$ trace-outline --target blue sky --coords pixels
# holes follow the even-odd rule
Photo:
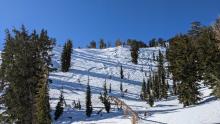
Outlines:
[[[30,30],[35,29],[39,30],[43,28],[47,29],[50,36],[57,39],[57,44],[61,44],[68,39],[72,39],[75,47],[79,46],[84,47],[92,40],[98,41],[101,37],[107,41],[111,41],[113,43],[117,39],[127,40],[128,38],[132,38],[145,41],[146,42],[155,37],[156,38],[160,37],[167,39],[181,32],[186,32],[189,28],[192,21],[201,21],[204,25],[211,25],[220,14],[220,0],[0,0],[0,49],[3,46],[5,34],[4,32],[6,28],[20,27],[22,23]]]

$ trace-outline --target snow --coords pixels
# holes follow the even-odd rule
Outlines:
[[[70,71],[65,73],[59,71],[51,73],[50,78],[54,81],[50,86],[50,95],[51,99],[50,101],[52,109],[54,110],[59,96],[61,87],[64,86],[64,95],[67,106],[63,115],[59,120],[53,123],[76,124],[94,124],[105,124],[109,123],[116,124],[127,124],[131,123],[129,116],[124,116],[122,110],[117,110],[115,106],[112,106],[112,111],[108,114],[104,111],[102,111],[102,116],[96,114],[103,106],[98,97],[106,80],[108,87],[111,82],[112,92],[110,95],[118,97],[139,114],[140,119],[138,123],[149,124],[165,124],[163,123],[172,124],[201,124],[220,123],[220,101],[214,97],[209,95],[211,90],[206,87],[202,87],[201,91],[203,94],[203,99],[200,104],[184,108],[182,104],[180,104],[176,96],[171,96],[166,100],[156,101],[154,107],[150,107],[147,103],[139,100],[139,96],[141,89],[143,78],[147,79],[144,72],[147,72],[147,77],[150,71],[155,71],[157,63],[153,59],[153,52],[156,57],[158,55],[159,49],[164,55],[166,51],[166,48],[156,47],[140,49],[139,54],[139,64],[137,65],[132,64],[130,54],[129,48],[123,47],[115,47],[117,48],[97,49],[73,49],[72,64]],[[85,108],[85,90],[89,77],[89,80],[92,92],[92,102],[94,110],[92,117],[88,118],[85,115],[84,109],[78,110],[70,108],[73,100],[80,100],[83,108]],[[60,55],[62,51],[62,47],[55,47],[53,61],[54,66],[58,68],[60,67]],[[123,81],[123,88],[128,90],[124,97],[120,97],[120,67],[122,64],[125,78]],[[147,112],[147,117],[143,116],[145,112]],[[172,84],[171,79],[168,83]],[[109,78],[111,74],[111,79]]]
[[[135,111],[137,112],[140,118],[138,123],[143,124],[203,124],[220,123],[220,100],[218,100],[214,97],[209,95],[212,91],[204,86],[200,89],[203,95],[200,104],[183,108],[183,105],[179,103],[177,96],[169,96],[167,100],[156,101],[154,106],[150,107],[146,102],[139,100],[139,96],[141,89],[143,78],[147,79],[150,71],[155,71],[157,63],[153,59],[153,52],[156,57],[158,55],[159,49],[164,55],[167,49],[158,47],[140,49],[139,54],[139,63],[135,65],[131,63],[130,50],[126,47],[121,47],[102,49],[75,49],[73,50],[71,67],[69,72],[64,73],[60,71],[60,56],[62,51],[62,47],[55,47],[53,51],[54,56],[52,60],[54,67],[58,68],[58,71],[50,73],[50,78],[54,82],[49,85],[50,104],[52,109],[51,114],[53,116],[62,86],[64,90],[64,96],[66,104],[63,115],[56,121],[52,122],[56,124],[131,124],[130,116],[124,115],[122,110],[119,110],[113,105],[110,113],[106,113],[104,109],[99,116],[97,113],[103,106],[98,97],[106,80],[107,88],[111,82],[112,93],[110,95],[118,97],[128,105]],[[93,114],[88,118],[85,114],[85,92],[88,79],[91,87],[92,95]],[[123,89],[128,91],[123,98],[120,95],[120,67],[122,64],[125,78],[123,81]],[[73,105],[72,104],[73,100],[81,102],[82,110],[73,109]],[[170,85],[172,85],[172,80],[168,80]],[[143,116],[145,112],[147,112],[147,117]],[[146,71],[148,75],[144,75]]]

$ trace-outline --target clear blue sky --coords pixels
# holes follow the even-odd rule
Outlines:
[[[5,34],[4,31],[7,28],[19,27],[23,23],[29,30],[36,29],[38,30],[44,28],[48,30],[50,36],[56,38],[58,44],[62,44],[66,39],[72,39],[75,47],[79,46],[84,47],[92,40],[98,41],[101,37],[108,41],[114,42],[118,38],[125,40],[129,38],[133,38],[147,42],[152,38],[157,37],[155,38],[161,37],[166,39],[180,32],[185,32],[189,29],[191,21],[200,21],[206,25],[212,24],[220,14],[220,0],[0,0],[0,38],[1,48],[4,41]]]

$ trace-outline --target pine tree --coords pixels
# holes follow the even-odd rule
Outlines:
[[[122,64],[120,67],[120,78],[123,79],[124,79],[123,71]]]
[[[67,56],[66,54],[67,58],[67,69],[68,71],[71,66],[71,60],[72,50],[73,52],[72,47],[73,47],[72,42],[71,40],[68,40],[66,44],[67,50]]]
[[[105,39],[100,39],[99,46],[100,49],[105,49],[107,45],[106,44],[104,40]]]
[[[67,44],[65,43],[63,47],[63,50],[61,56],[61,71],[63,72],[67,72],[68,71],[67,68]]]
[[[8,84],[4,84],[6,91],[3,97],[6,108],[7,117],[8,122],[4,123],[20,123],[24,124],[35,123],[41,123],[44,119],[44,123],[47,124],[51,123],[50,115],[50,111],[48,89],[48,79],[51,61],[51,51],[55,42],[47,36],[47,31],[42,30],[40,36],[34,31],[29,35],[27,31],[23,25],[20,31],[15,29],[14,28],[12,36],[8,30],[6,33],[6,44],[3,51],[2,56],[2,63],[1,67],[2,79]]]
[[[57,104],[56,109],[54,115],[55,116],[54,119],[57,120],[62,114],[64,109],[63,105],[64,107],[64,99],[63,92],[62,90],[59,98],[59,102]]]
[[[160,79],[159,78],[160,82],[159,80],[160,84],[159,83],[160,87],[160,94],[161,98],[165,98],[165,99],[169,96],[167,94],[168,90],[165,80],[165,74],[166,76],[165,71],[163,63],[164,65],[164,58],[162,53],[161,52],[160,50],[159,52],[158,67],[158,75]]]
[[[153,76],[152,82],[152,86],[153,96],[157,99],[161,99],[161,93],[160,95],[161,91],[160,79],[157,73],[156,72]]]
[[[96,49],[96,40],[95,42],[94,40],[90,42],[89,48],[93,48]]]
[[[123,92],[123,85],[121,81],[120,86],[120,90],[122,94]]]
[[[132,63],[137,64],[138,62],[138,56],[139,48],[137,43],[136,42],[132,45],[131,46],[131,50],[130,48],[131,54],[131,55],[132,61],[131,59]]]
[[[152,92],[152,90],[150,90],[150,96],[149,94],[148,104],[152,107],[154,104],[154,96]]]
[[[200,61],[197,52],[198,52],[196,48],[194,43],[198,40],[194,37],[199,35],[194,32],[196,32],[201,32],[196,30],[197,31],[193,32],[191,30],[189,34],[193,34],[189,36],[183,35],[177,36],[173,39],[172,39],[170,43],[170,47],[168,51],[168,59],[171,65],[170,67],[170,71],[171,71],[175,80],[175,81],[179,81],[178,86],[178,96],[180,103],[183,103],[184,107],[189,105],[196,104],[200,99],[199,85],[198,83],[201,79],[201,75],[200,66],[201,65],[197,63]]]
[[[146,100],[148,96],[147,95],[147,88],[145,80],[143,79],[142,87],[141,92],[142,100]]]
[[[90,117],[92,113],[93,108],[92,107],[91,96],[91,92],[89,83],[87,84],[86,97],[86,113],[87,117]]]
[[[106,83],[104,83],[103,88],[103,90],[102,101],[105,107],[106,112],[109,113],[110,112],[111,104],[109,99],[108,96]]]
[[[71,59],[72,49],[73,45],[72,47],[72,42],[73,41],[69,40],[64,44],[63,49],[61,56],[61,71],[63,72],[67,72],[69,69],[71,65]]]
[[[146,93],[147,91],[148,98],[150,94],[150,89],[152,89],[152,80],[151,76],[150,76],[147,82]]]

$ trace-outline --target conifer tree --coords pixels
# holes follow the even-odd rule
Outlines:
[[[109,99],[108,96],[107,88],[106,83],[104,83],[103,88],[103,90],[102,101],[105,107],[106,112],[109,113],[110,112],[111,104]]]
[[[147,91],[148,98],[150,94],[150,89],[152,89],[152,80],[151,76],[150,76],[147,82],[146,93]]]
[[[72,50],[73,52],[72,47],[73,47],[72,42],[71,40],[68,40],[66,44],[67,50],[67,56],[66,54],[67,58],[67,69],[68,71],[71,66],[71,60]]]
[[[55,116],[54,119],[57,120],[62,114],[64,109],[63,105],[64,107],[64,101],[63,90],[62,90],[60,95],[58,103],[57,102],[56,109],[54,115]]]
[[[142,87],[141,92],[142,100],[146,100],[147,98],[147,88],[145,80],[143,79]]]
[[[67,72],[68,71],[67,66],[67,44],[65,43],[63,47],[63,50],[61,56],[61,71],[63,72]]]
[[[160,94],[161,98],[167,98],[167,94],[168,90],[165,80],[165,74],[166,76],[165,71],[163,63],[164,65],[164,58],[162,53],[161,52],[160,50],[159,52],[158,67],[158,75],[160,79],[159,78],[160,82],[159,80],[160,84],[159,83],[160,87]]]
[[[6,44],[3,51],[2,56],[2,63],[1,68],[2,78],[6,84],[4,84],[6,91],[3,96],[4,101],[4,105],[6,106],[7,120],[11,123],[20,123],[25,124],[34,123],[41,123],[44,119],[44,123],[47,124],[51,123],[50,115],[50,111],[48,89],[48,80],[49,72],[51,61],[51,55],[50,53],[54,44],[56,42],[47,36],[47,31],[42,30],[40,36],[34,31],[29,35],[24,26],[22,26],[21,30],[14,29],[11,34],[8,30],[6,33]]]
[[[123,85],[121,81],[120,86],[120,90],[122,94],[123,91]]]
[[[91,96],[91,92],[89,83],[87,84],[86,95],[86,116],[89,117],[91,116],[93,108],[92,107]]]
[[[72,47],[72,42],[73,41],[69,40],[64,44],[63,49],[61,56],[61,71],[63,72],[67,72],[69,69],[71,65],[71,61]]]
[[[137,43],[135,41],[131,46],[131,50],[130,48],[131,54],[131,59],[132,63],[137,64],[138,62],[138,57],[139,47]]]
[[[96,49],[96,40],[95,42],[94,40],[90,42],[89,48],[93,48]]]
[[[148,101],[148,104],[152,107],[154,104],[154,96],[151,89],[150,88],[150,93]]]
[[[179,81],[178,86],[178,96],[180,103],[183,103],[184,107],[189,105],[196,104],[200,99],[199,85],[198,83],[201,79],[201,72],[199,71],[200,66],[198,63],[199,61],[197,51],[194,44],[198,40],[194,37],[199,35],[194,32],[200,33],[200,31],[194,31],[196,32],[191,31],[190,32],[190,36],[182,36],[184,35],[176,36],[171,42],[170,47],[168,51],[168,59],[171,65],[170,69],[172,73],[175,80],[175,81]]]
[[[161,93],[160,95],[161,91],[160,79],[157,73],[156,72],[153,76],[152,82],[152,86],[153,96],[157,99],[161,99]]]
[[[105,39],[100,39],[99,46],[100,49],[105,49],[107,45],[106,44],[104,40]]]
[[[122,65],[120,67],[120,78],[123,79],[124,77]]]

